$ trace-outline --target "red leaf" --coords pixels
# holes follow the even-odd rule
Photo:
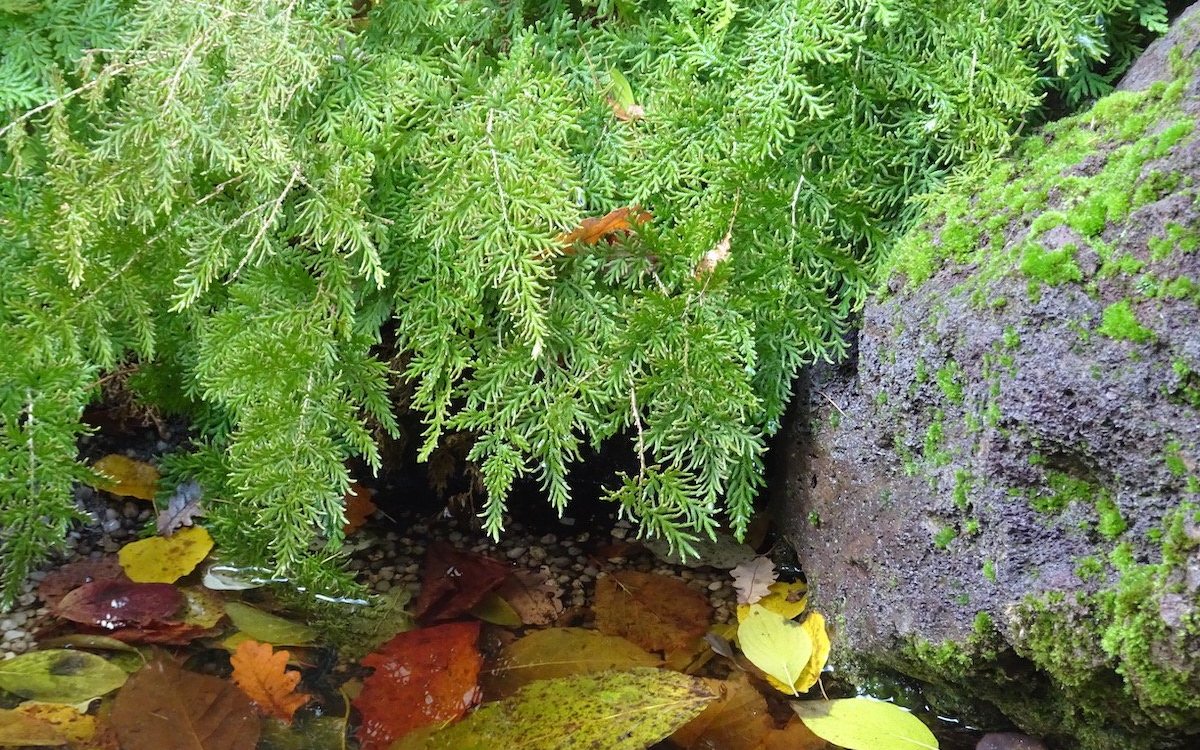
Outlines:
[[[361,661],[364,666],[375,668],[375,672],[364,680],[362,693],[351,703],[363,716],[357,735],[363,750],[381,750],[409,732],[424,726],[451,722],[461,717],[479,698],[478,679],[482,658],[476,646],[481,625],[476,621],[453,623],[401,633]]]
[[[47,607],[54,608],[66,594],[84,584],[94,581],[108,581],[124,583],[130,582],[115,555],[108,555],[97,559],[88,559],[72,562],[48,572],[38,587],[38,596]]]
[[[460,616],[482,601],[485,596],[499,587],[512,571],[507,565],[483,556],[459,550],[443,542],[432,542],[425,557],[422,583],[420,593],[414,607],[414,617],[423,624],[448,620]]]
[[[117,695],[113,707],[111,719],[123,750],[163,750],[170,748],[193,750],[254,750],[260,735],[260,722],[249,699],[232,683],[218,678],[186,671],[161,656],[130,677]]]
[[[184,603],[184,597],[173,585],[156,583],[126,583],[111,581],[96,581],[82,585],[69,593],[59,602],[55,612],[58,616],[81,624],[98,626],[106,630],[113,630],[131,625],[143,626],[156,622],[170,621],[179,612]]]
[[[187,622],[170,622],[168,623],[157,623],[144,627],[128,627],[104,633],[113,639],[128,643],[167,645],[187,645],[199,638],[215,635],[220,629]]]

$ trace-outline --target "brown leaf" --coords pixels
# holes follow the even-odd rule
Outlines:
[[[769,557],[761,556],[750,561],[738,565],[730,573],[733,578],[733,585],[738,594],[738,604],[754,604],[771,593],[769,588],[778,578],[773,561]]]
[[[106,630],[115,630],[132,625],[141,626],[173,620],[185,603],[184,596],[173,585],[154,583],[124,583],[109,581],[96,581],[82,585],[69,593],[58,603],[55,612],[57,616],[85,625],[96,626]]]
[[[544,573],[522,570],[518,570],[502,584],[496,593],[512,607],[525,625],[547,625],[556,621],[564,608],[561,598],[562,591],[557,584]]]
[[[503,583],[512,570],[507,565],[483,556],[457,549],[444,542],[432,542],[426,554],[421,587],[414,609],[414,617],[423,624],[453,619],[467,612]]]
[[[129,678],[115,698],[112,714],[112,722],[123,750],[254,750],[260,735],[260,721],[250,700],[233,683],[214,677],[186,671],[164,656],[160,655]]]
[[[482,660],[477,648],[480,626],[479,622],[458,622],[410,631],[397,635],[377,651],[364,658],[361,663],[376,670],[364,680],[362,692],[352,703],[362,716],[362,722],[356,735],[363,750],[381,750],[397,739],[421,727],[452,722],[462,716],[478,699],[478,678]]]
[[[100,558],[81,560],[66,564],[48,572],[38,587],[38,596],[47,607],[54,608],[66,594],[84,584],[94,581],[103,581],[123,583],[131,583],[115,555],[106,555]]]
[[[179,486],[168,502],[168,507],[159,514],[156,521],[156,527],[159,534],[163,536],[170,536],[181,527],[193,525],[195,517],[203,515],[205,512],[200,503],[202,494],[200,486],[195,481],[189,481]]]
[[[104,633],[113,639],[127,643],[165,645],[187,645],[200,638],[216,635],[218,629],[187,622],[171,622],[169,623],[157,623],[143,627],[128,627]]]
[[[775,729],[766,700],[743,673],[735,673],[721,684],[721,697],[709,704],[702,713],[671,736],[671,742],[684,750],[758,750],[768,734]]]
[[[354,481],[343,499],[346,521],[343,531],[348,536],[362,527],[366,521],[377,509],[372,499],[373,491]]]
[[[272,646],[252,640],[246,640],[240,644],[229,660],[233,668],[232,680],[255,704],[263,716],[272,716],[290,724],[296,710],[309,701],[310,695],[295,692],[301,676],[298,671],[288,671],[286,668],[290,654],[287,650],[273,651]]]
[[[635,571],[621,571],[598,580],[594,607],[597,627],[602,632],[623,637],[651,651],[673,651],[685,648],[706,632],[712,616],[712,609],[705,595],[689,587],[681,580],[665,576]]]
[[[562,244],[564,252],[570,253],[576,243],[594,245],[603,239],[607,239],[620,232],[632,231],[636,225],[647,223],[652,219],[652,215],[633,206],[616,208],[602,217],[591,217],[583,219],[578,227],[570,232],[559,235],[558,240]]]

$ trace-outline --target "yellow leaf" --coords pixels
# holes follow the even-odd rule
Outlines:
[[[906,710],[890,703],[867,698],[791,702],[791,706],[808,728],[815,734],[829,742],[849,750],[935,750],[939,747],[937,739],[921,720]]]
[[[795,692],[803,693],[812,688],[818,681],[821,673],[828,659],[831,645],[825,626],[825,621],[822,615],[814,611],[800,624],[807,631],[813,646],[810,659],[794,685]]]
[[[52,727],[73,745],[89,742],[96,734],[97,728],[95,717],[82,713],[75,706],[63,704],[44,703],[29,701],[19,705],[15,710],[33,719],[43,722]]]
[[[184,595],[187,607],[183,617],[183,622],[206,628],[213,628],[225,615],[224,601],[220,597],[208,590],[200,587],[186,587],[180,588],[180,592]]]
[[[44,747],[65,745],[69,742],[56,728],[45,722],[36,719],[14,710],[0,709],[0,747]]]
[[[805,610],[807,603],[807,585],[803,582],[797,581],[792,583],[776,582],[769,586],[770,593],[756,602],[756,604],[776,613],[787,619],[794,619]],[[749,614],[751,605],[745,604],[739,604],[737,613],[739,624]]]
[[[126,574],[132,581],[146,583],[173,583],[190,572],[206,557],[213,547],[213,541],[204,527],[194,526],[177,532],[171,537],[153,537],[128,544],[119,551],[118,558]]]
[[[98,482],[95,487],[115,495],[132,497],[153,502],[155,498],[159,473],[155,467],[118,454],[110,454],[96,461],[92,468],[110,480]]]
[[[738,640],[744,654],[749,661],[768,676],[772,685],[783,692],[797,694],[793,687],[812,656],[813,644],[807,631],[800,625],[758,604],[750,605],[750,612],[738,627]]]

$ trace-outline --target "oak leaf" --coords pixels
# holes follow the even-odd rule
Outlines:
[[[771,593],[769,587],[776,582],[778,576],[773,562],[767,556],[760,556],[748,562],[740,564],[731,571],[733,579],[733,585],[738,594],[737,600],[739,604],[754,604]]]
[[[288,671],[286,667],[290,655],[287,650],[272,651],[272,645],[246,639],[229,659],[233,669],[232,680],[254,703],[260,714],[277,718],[290,724],[296,710],[308,702],[311,696],[295,691],[301,677],[299,671]]]
[[[202,495],[200,485],[192,480],[179,486],[168,502],[168,507],[158,515],[156,522],[157,533],[162,536],[170,536],[177,530],[183,527],[193,525],[195,517],[204,515],[205,511],[200,503]]]

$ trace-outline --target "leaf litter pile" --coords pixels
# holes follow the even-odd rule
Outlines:
[[[202,488],[186,483],[154,510],[153,535],[121,546],[116,554],[74,561],[44,574],[36,593],[52,616],[37,631],[39,649],[0,661],[0,747],[58,747],[76,750],[310,750],[480,750],[511,747],[526,750],[636,750],[653,747],[686,750],[907,750],[939,747],[921,720],[893,704],[863,697],[828,699],[820,680],[832,644],[822,615],[808,608],[806,583],[779,576],[771,560],[731,543],[699,550],[702,563],[726,570],[737,599],[735,611],[715,610],[700,578],[632,568],[626,559],[649,550],[617,538],[588,552],[598,566],[578,575],[593,586],[564,603],[563,582],[532,548],[510,547],[502,557],[458,547],[462,533],[412,548],[424,556],[408,568],[421,583],[414,599],[406,586],[380,585],[371,601],[319,605],[264,575],[223,564],[205,527]],[[152,466],[112,455],[96,463],[104,493],[155,503],[158,477]],[[346,499],[347,535],[355,535],[375,510],[370,491],[356,485]]]

